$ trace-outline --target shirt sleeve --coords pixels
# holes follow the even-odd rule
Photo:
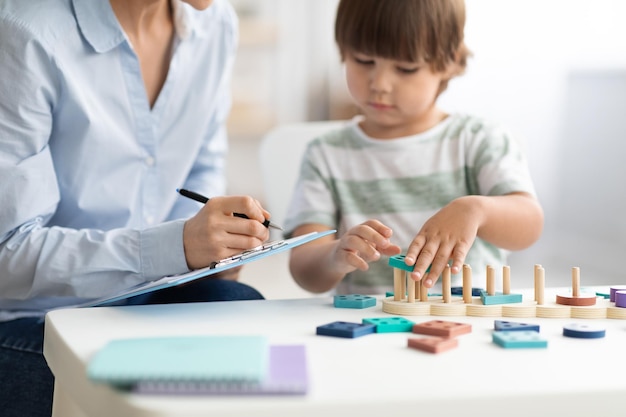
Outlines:
[[[467,158],[467,164],[473,172],[470,179],[470,189],[473,194],[486,195],[503,195],[515,192],[525,192],[535,196],[536,193],[523,147],[519,140],[507,130],[496,124],[484,124],[478,129],[472,128],[469,136]]]
[[[102,230],[88,229],[77,230],[59,227],[48,227],[47,223],[54,213],[60,198],[53,157],[48,142],[53,124],[54,108],[61,91],[50,46],[37,39],[25,25],[6,19],[0,22],[0,107],[0,245],[0,298],[20,300],[44,296],[61,296],[98,297],[140,282],[187,270],[182,245],[182,221],[172,221],[142,231],[129,229]]]
[[[333,229],[338,228],[337,220],[340,216],[338,205],[335,199],[336,192],[333,191],[333,181],[324,161],[321,141],[317,138],[308,145],[302,160],[299,177],[296,183],[285,223],[285,237],[290,238],[297,227],[306,224],[321,224]]]

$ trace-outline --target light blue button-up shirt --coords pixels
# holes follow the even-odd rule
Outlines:
[[[188,271],[182,241],[183,220],[198,211],[199,203],[180,197],[175,190],[184,187],[212,196],[225,193],[224,163],[227,146],[224,124],[230,107],[230,75],[237,43],[237,19],[228,2],[217,0],[203,12],[175,0],[176,38],[167,78],[154,106],[150,108],[137,58],[107,0],[0,0],[0,320],[29,315],[40,315],[47,309],[103,295],[167,275]]]

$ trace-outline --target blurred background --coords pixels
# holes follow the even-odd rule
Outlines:
[[[544,233],[539,242],[529,249],[511,254],[510,264],[515,287],[530,287],[533,283],[532,273],[535,263],[545,267],[547,286],[570,286],[571,267],[580,266],[582,285],[626,283],[626,275],[620,263],[626,253],[626,54],[626,2],[619,0],[467,0],[466,42],[473,52],[466,74],[452,81],[439,102],[443,109],[474,114],[503,123],[525,143],[531,170],[546,217]],[[231,0],[240,18],[240,44],[233,84],[233,107],[229,123],[231,149],[228,168],[229,194],[250,194],[264,202],[264,193],[259,162],[259,144],[265,134],[278,126],[299,122],[350,118],[355,112],[345,89],[342,67],[332,37],[337,0]],[[309,296],[291,282],[286,267],[286,256],[278,255],[247,265],[242,279],[256,286],[269,298]],[[290,155],[275,155],[276,163]]]

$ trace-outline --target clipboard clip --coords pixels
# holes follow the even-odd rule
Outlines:
[[[279,241],[274,241],[246,250],[241,253],[221,260],[216,262],[211,263],[210,269],[214,269],[216,268],[223,267],[230,264],[247,260],[253,258],[281,247],[287,245],[287,242],[284,240],[277,240]]]

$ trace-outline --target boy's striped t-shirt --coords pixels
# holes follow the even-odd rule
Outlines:
[[[498,126],[469,115],[454,114],[429,130],[416,135],[394,139],[374,139],[365,135],[359,126],[360,117],[356,117],[345,127],[315,139],[309,144],[302,161],[300,173],[293,195],[285,226],[288,237],[298,225],[314,223],[338,230],[338,237],[352,227],[370,219],[377,219],[394,230],[392,240],[405,251],[426,220],[456,198],[469,195],[497,196],[515,192],[535,193],[525,156],[519,143],[509,133]],[[348,274],[336,290],[340,293],[380,293],[391,289],[393,285],[393,272],[385,256],[371,264],[368,271],[356,271]],[[506,262],[507,252],[477,238],[469,252],[465,262],[471,266],[475,274],[484,274],[486,265],[501,266]],[[460,284],[460,276],[453,276],[454,285]],[[475,278],[482,282],[484,275]]]

